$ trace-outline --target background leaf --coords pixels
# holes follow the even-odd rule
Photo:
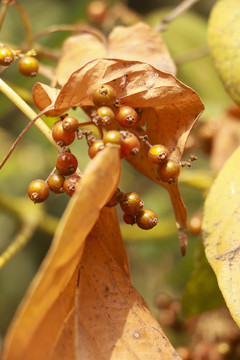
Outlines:
[[[238,148],[227,162],[220,172],[214,183],[206,200],[203,222],[203,236],[206,255],[209,262],[216,274],[219,286],[231,313],[235,321],[240,325],[240,287],[239,282],[240,244],[239,236],[240,228],[240,203],[239,199],[240,189],[240,173],[239,166],[240,148]]]
[[[186,286],[182,299],[182,309],[184,316],[190,316],[203,313],[204,312],[218,308],[225,305],[225,303],[222,297],[217,284],[216,278],[206,258],[203,246],[200,239],[196,251],[194,262],[194,267]]]
[[[240,4],[238,0],[219,0],[215,5],[210,15],[208,27],[208,41],[211,54],[217,71],[223,83],[226,90],[234,101],[240,105],[240,80],[239,69],[240,65],[239,50],[240,17]]]
[[[114,28],[107,39],[98,31],[93,28],[83,28],[82,33],[68,37],[63,44],[61,57],[56,70],[56,81],[63,86],[73,72],[79,69],[90,61],[102,58],[116,58],[124,60],[131,60],[145,62],[154,66],[159,70],[168,72],[172,74],[176,74],[176,68],[174,63],[162,38],[161,34],[144,23],[138,23],[132,26],[118,26]]]

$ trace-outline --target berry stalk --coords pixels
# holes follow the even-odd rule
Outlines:
[[[52,133],[48,126],[43,122],[44,121],[37,117],[39,117],[41,113],[37,115],[27,103],[9,86],[1,79],[0,80],[0,91],[3,93],[18,107],[31,121],[26,127],[15,142],[6,156],[0,165],[0,169],[1,169],[15,148],[17,144],[32,125],[35,123],[38,128],[48,140],[55,148],[58,152],[61,152],[61,149],[56,143],[52,137]]]

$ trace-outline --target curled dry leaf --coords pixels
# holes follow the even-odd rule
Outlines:
[[[155,144],[159,143],[165,145],[169,150],[171,158],[177,161],[181,160],[187,138],[196,120],[204,108],[198,95],[190,88],[184,85],[173,76],[156,69],[151,65],[135,61],[112,59],[96,59],[73,73],[52,104],[52,109],[58,114],[63,113],[67,108],[79,106],[93,106],[92,95],[97,88],[106,83],[114,87],[119,101],[119,105],[127,105],[141,109],[141,119],[134,129],[141,135],[148,134],[150,143]],[[179,236],[182,253],[185,253],[188,236],[186,228],[186,211],[176,184],[168,185],[157,178],[158,166],[149,160],[147,154],[148,148],[143,143],[140,152],[134,157],[130,161],[139,171],[166,188],[169,192],[172,200],[179,231]],[[38,82],[33,89],[33,95],[35,103],[41,110],[44,106],[44,95],[46,98],[46,105],[49,105],[48,89]],[[119,128],[116,123],[112,123],[108,128]],[[37,100],[41,93],[41,105]],[[146,131],[142,128],[146,123]]]
[[[203,232],[204,245],[207,258],[216,275],[220,289],[224,297],[228,307],[236,323],[240,326],[240,291],[239,278],[240,250],[239,232],[240,230],[240,203],[239,199],[240,189],[240,173],[239,166],[240,148],[238,148],[223,167],[215,181],[205,202],[203,222],[202,226]]]
[[[56,82],[63,86],[65,84],[72,73],[92,60],[99,58],[116,58],[124,60],[132,60],[145,62],[150,64],[158,69],[176,75],[176,67],[159,32],[153,29],[146,24],[142,23],[138,23],[130,27],[119,26],[114,28],[107,39],[99,32],[94,29],[89,28],[87,31],[83,29],[82,33],[77,35],[71,36],[64,42],[62,50],[62,55],[56,70]]]
[[[122,242],[118,219],[115,208],[104,208],[99,212],[117,185],[120,171],[119,149],[110,147],[98,154],[91,162],[84,175],[76,194],[71,200],[62,220],[51,248],[43,264],[19,310],[8,332],[4,345],[2,360],[57,360],[61,359],[72,360],[82,359],[87,360],[131,360],[148,358],[152,360],[181,360],[171,345],[157,322],[152,316],[145,302],[133,287],[129,279],[129,272],[126,252]]]
[[[121,165],[118,146],[109,146],[91,161],[84,174],[75,196],[71,199],[58,228],[50,250],[19,309],[7,334],[3,349],[2,360],[18,360],[47,359],[65,324],[70,314],[75,298],[80,261],[83,253],[86,238],[99,217],[100,210],[108,200],[117,187],[120,175]],[[128,275],[127,257],[124,249],[120,250],[119,261],[123,270]]]

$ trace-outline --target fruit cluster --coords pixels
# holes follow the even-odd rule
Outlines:
[[[119,203],[121,208],[123,212],[123,219],[127,224],[134,225],[135,223],[142,229],[147,230],[152,228],[157,225],[158,221],[157,214],[153,210],[149,209],[143,209],[144,203],[141,198],[138,194],[134,192],[122,193],[119,188],[118,188],[112,197],[106,205],[107,207],[111,207],[115,206]]]
[[[158,175],[161,180],[170,184],[179,176],[181,164],[170,158],[168,148],[161,144],[151,145],[148,141],[148,136],[139,136],[134,128],[138,121],[141,113],[142,112],[129,106],[120,106],[116,96],[116,92],[112,86],[106,84],[101,86],[93,93],[92,98],[94,106],[85,110],[89,113],[89,121],[83,122],[79,122],[77,118],[68,114],[61,115],[59,120],[54,123],[52,130],[52,136],[55,141],[62,149],[56,161],[55,168],[46,181],[40,180],[33,181],[29,186],[28,190],[29,196],[35,203],[42,202],[47,199],[50,190],[56,193],[66,192],[70,197],[74,193],[76,184],[80,181],[77,158],[71,152],[67,147],[72,144],[76,138],[80,140],[85,137],[88,145],[88,153],[90,158],[94,158],[108,143],[119,145],[121,158],[127,158],[135,155],[139,152],[141,141],[145,142],[149,146],[148,155],[149,160],[158,165]],[[149,229],[153,227],[157,224],[157,215],[153,210],[147,209],[142,209],[143,203],[139,195],[133,192],[123,194],[118,190],[106,206],[114,206],[119,203],[124,213],[123,218],[125,222],[132,225],[136,223],[141,229]],[[99,139],[96,138],[91,130],[86,129],[86,125],[94,125],[97,129],[99,133]],[[112,130],[106,131],[106,126],[115,123],[120,130]]]
[[[8,66],[12,64],[13,63],[15,59],[19,58],[18,65],[18,69],[21,74],[28,77],[34,77],[38,73],[39,67],[39,63],[35,56],[36,55],[34,50],[31,50],[25,54],[21,54],[21,52],[20,51],[16,51],[7,46],[2,44],[1,46],[0,44],[0,65],[4,66]]]

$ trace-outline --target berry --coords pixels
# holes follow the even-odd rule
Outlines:
[[[179,163],[171,159],[168,160],[160,165],[159,167],[158,174],[160,179],[165,182],[169,182],[170,183],[175,182],[175,179],[179,176],[180,172],[180,167]]]
[[[35,57],[31,56],[25,56],[21,58],[18,63],[18,68],[20,73],[25,76],[32,77],[36,76],[38,72],[39,68],[39,63],[37,59]]]
[[[120,132],[116,130],[111,130],[107,132],[104,136],[103,140],[105,144],[108,143],[120,145],[122,140],[122,138]]]
[[[136,123],[138,119],[138,115],[137,113],[134,109],[129,106],[122,106],[116,110],[115,117],[119,124],[123,127],[129,127],[127,128],[133,127]]]
[[[151,229],[155,226],[157,225],[158,221],[157,215],[153,210],[149,209],[143,209],[145,210],[140,210],[136,215],[136,222],[138,226],[142,229],[146,230]]]
[[[28,194],[31,200],[35,203],[39,203],[43,202],[48,198],[49,194],[49,190],[48,185],[44,180],[39,179],[31,182],[28,187]]]
[[[81,177],[77,175],[73,175],[69,177],[64,181],[63,188],[67,195],[71,197],[74,193],[76,188],[76,183],[78,183],[80,181]]]
[[[63,123],[60,119],[60,121],[58,121],[53,125],[52,132],[52,136],[56,143],[60,145],[61,146],[65,146],[69,145],[74,141],[75,137],[75,133],[71,133],[67,132],[63,129]]]
[[[62,127],[65,132],[69,133],[73,133],[77,130],[79,126],[79,122],[78,121],[75,117],[67,115],[63,120],[62,123]]]
[[[111,198],[106,204],[105,206],[109,207],[113,207],[117,205],[119,202],[123,194],[118,187],[117,189]]]
[[[133,215],[139,212],[142,208],[144,204],[141,198],[137,193],[133,192],[129,192],[124,194],[122,199],[120,203],[121,208],[124,212],[125,213],[129,215]]]
[[[169,152],[167,148],[163,145],[159,144],[156,144],[151,147],[148,152],[148,156],[151,160],[152,162],[157,163],[161,163],[166,160],[169,154]]]
[[[13,51],[7,46],[3,46],[1,47],[0,48],[0,64],[3,66],[8,66],[14,61],[15,57]]]
[[[115,117],[113,112],[112,109],[106,106],[103,106],[97,109],[97,115],[100,117],[103,124],[104,125],[106,125],[110,123],[114,118]]]
[[[65,182],[65,177],[62,175],[58,173],[53,173],[55,174],[51,174],[48,179],[47,182],[50,190],[55,193],[63,193],[64,191],[63,186],[64,180]]]
[[[93,103],[97,106],[108,106],[113,105],[114,102],[116,98],[116,93],[114,89],[109,85],[103,85],[93,93]]]
[[[131,155],[134,155],[139,151],[140,147],[140,143],[136,135],[128,131],[121,131],[120,133],[122,138],[121,145],[121,156],[123,157],[127,157]]]
[[[89,3],[86,10],[87,10],[87,15],[90,20],[96,23],[101,24],[107,15],[108,7],[107,3],[104,1],[98,0],[96,0]]]
[[[90,157],[90,158],[94,158],[97,154],[100,151],[104,149],[104,144],[103,140],[95,140],[95,142],[94,140],[90,146],[89,145],[88,153]]]
[[[56,168],[61,175],[72,175],[76,170],[78,166],[78,162],[76,157],[72,154],[69,152],[64,152],[60,154],[59,155],[56,162]]]
[[[124,213],[123,215],[123,219],[126,224],[133,225],[136,223],[135,215],[131,215]]]

